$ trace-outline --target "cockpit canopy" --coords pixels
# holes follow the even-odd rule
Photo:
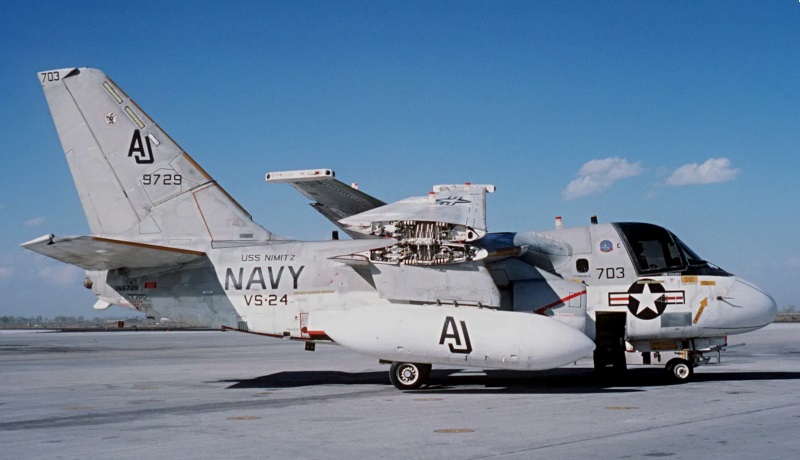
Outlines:
[[[652,275],[670,273],[678,273],[685,275],[731,276],[731,274],[722,269],[711,264],[701,258],[676,236],[669,231],[656,225],[644,223],[615,223],[614,225],[624,240],[639,275]]]

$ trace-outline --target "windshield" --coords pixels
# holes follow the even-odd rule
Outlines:
[[[690,266],[694,265],[698,265],[707,264],[707,262],[700,257],[684,243],[677,237],[673,235],[675,240],[682,251],[687,262]]]
[[[700,257],[676,236],[664,228],[655,225],[642,223],[616,223],[615,225],[625,241],[632,259],[639,274],[658,274],[679,272],[684,275],[730,276],[731,275],[718,267],[711,265]]]

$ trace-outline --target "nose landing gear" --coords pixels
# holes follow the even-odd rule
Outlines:
[[[688,382],[692,377],[694,372],[693,369],[694,365],[690,361],[680,358],[674,358],[667,363],[666,370],[670,379],[678,383]]]
[[[668,361],[665,368],[669,377],[673,382],[680,383],[684,383],[690,381],[694,374],[694,368],[709,363],[710,357],[704,356],[703,352],[696,350],[683,350],[680,358],[674,358]]]

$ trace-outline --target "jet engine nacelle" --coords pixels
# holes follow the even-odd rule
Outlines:
[[[137,311],[143,312],[147,317],[152,318],[158,317],[158,313],[151,308],[149,302],[141,302],[147,295],[132,293],[129,291],[141,291],[135,281],[126,280],[118,276],[115,271],[99,270],[87,270],[84,282],[85,287],[92,290],[92,293],[99,298],[93,307],[96,310],[105,310],[112,305],[116,305],[125,308]],[[123,296],[118,289],[125,293],[128,297]]]
[[[468,307],[396,305],[388,307],[365,307],[346,310],[310,312],[308,333],[312,337],[323,333],[344,347],[382,360],[525,370],[538,370],[549,369],[570,363],[594,351],[594,343],[583,333],[552,319],[539,315]]]
[[[91,289],[93,294],[98,297],[98,301],[94,305],[94,309],[99,310],[104,310],[113,305],[117,305],[128,309],[137,310],[134,306],[114,289],[108,282],[108,270],[86,270],[86,277],[84,281],[84,287]]]

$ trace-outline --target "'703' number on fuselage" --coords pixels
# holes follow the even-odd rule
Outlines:
[[[604,279],[602,278],[611,279],[618,279],[625,278],[625,267],[608,267],[604,268],[595,268],[598,273],[598,279]]]

